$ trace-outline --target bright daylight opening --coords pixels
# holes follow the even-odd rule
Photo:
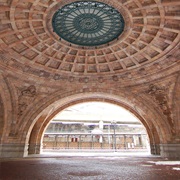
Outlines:
[[[132,113],[121,107],[113,104],[101,102],[87,102],[71,106],[60,112],[49,124],[45,131],[42,139],[43,143],[42,152],[45,153],[80,152],[105,152],[138,153],[136,152],[143,153],[141,152],[149,153],[149,139],[145,127],[141,124],[140,120],[135,117]]]

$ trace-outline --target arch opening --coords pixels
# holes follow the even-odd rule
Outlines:
[[[73,105],[65,109],[55,116],[49,123],[42,137],[42,147],[41,152],[44,154],[53,154],[65,152],[69,152],[73,153],[84,152],[106,152],[137,153],[150,153],[149,138],[146,129],[137,117],[127,110],[117,105],[111,103],[103,102],[91,101],[93,102],[86,102]]]
[[[163,131],[163,129],[157,132],[156,125],[151,121],[149,121],[136,111],[131,102],[127,103],[119,96],[114,95],[105,93],[88,93],[90,92],[81,94],[75,94],[71,96],[66,97],[56,101],[49,106],[48,106],[35,118],[34,123],[31,123],[31,127],[29,128],[27,136],[26,141],[29,145],[28,152],[28,154],[38,154],[41,152],[42,144],[42,138],[46,128],[49,123],[58,113],[71,106],[77,104],[85,102],[90,102],[94,101],[99,102],[105,102],[120,106],[124,108],[130,112],[135,116],[138,118],[145,128],[147,132],[149,138],[150,148],[151,154],[154,154],[159,155],[160,151],[159,150],[159,145],[161,136],[161,131]]]

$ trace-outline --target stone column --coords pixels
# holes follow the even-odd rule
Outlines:
[[[124,149],[127,149],[126,139],[126,135],[124,135]]]
[[[142,145],[142,138],[140,134],[138,137],[139,143],[140,148]]]
[[[57,149],[57,145],[58,141],[57,143],[58,139],[58,136],[56,134],[55,137],[54,145],[53,149]]]
[[[69,149],[69,135],[67,135],[66,148]]]
[[[94,139],[92,134],[91,139],[91,149],[94,149]]]
[[[82,149],[81,146],[81,135],[79,135],[78,148],[78,149]]]
[[[103,120],[99,121],[99,128],[103,133],[103,121],[101,121]],[[99,144],[100,142],[102,147],[103,139],[102,134],[101,136],[100,134],[99,142]]]

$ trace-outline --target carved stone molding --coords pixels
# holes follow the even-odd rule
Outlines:
[[[25,88],[20,91],[20,94],[18,98],[18,116],[21,116],[26,109],[27,109],[28,105],[34,101],[36,94],[36,87],[33,85],[31,85]]]
[[[147,92],[152,98],[162,111],[162,112],[166,117],[170,126],[171,126],[171,130],[172,134],[175,134],[174,121],[172,117],[172,110],[169,104],[168,99],[168,95],[167,90],[168,92],[167,88],[160,86],[158,86],[154,84],[150,84],[149,87],[149,88]]]

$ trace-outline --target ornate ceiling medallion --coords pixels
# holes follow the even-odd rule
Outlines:
[[[52,24],[54,32],[61,38],[71,43],[82,46],[96,46],[106,44],[112,41],[117,38],[123,32],[125,24],[122,16],[117,10],[110,6],[106,4],[101,2],[91,1],[80,1],[74,2],[66,5],[58,10],[56,12],[53,16],[52,20]]]

